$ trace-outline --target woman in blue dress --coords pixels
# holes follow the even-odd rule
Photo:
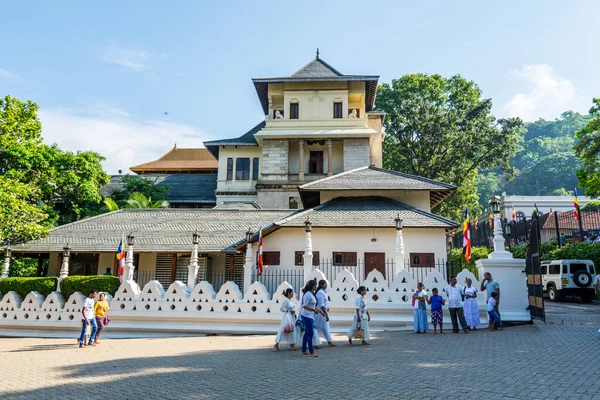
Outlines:
[[[428,327],[427,312],[426,307],[427,297],[426,293],[424,289],[423,283],[418,283],[417,290],[413,296],[414,304],[414,329],[415,333],[426,333]]]

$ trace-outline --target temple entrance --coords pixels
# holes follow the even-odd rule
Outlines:
[[[364,253],[364,260],[365,258],[364,267],[365,269],[364,274],[365,278],[372,270],[378,270],[387,280],[386,273],[386,264],[385,253]]]
[[[309,173],[323,173],[323,151],[310,151],[309,166]]]

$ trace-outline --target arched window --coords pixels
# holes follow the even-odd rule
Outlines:
[[[299,119],[299,105],[298,100],[294,99],[293,98],[290,102],[290,119]]]
[[[334,100],[333,109],[333,118],[343,118],[343,114],[342,109],[343,105],[342,100],[338,99],[336,99]]]

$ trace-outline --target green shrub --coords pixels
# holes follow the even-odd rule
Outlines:
[[[15,291],[20,294],[23,298],[32,291],[36,291],[45,296],[56,290],[57,282],[57,277],[10,277],[0,281],[0,293],[5,294],[10,291]]]
[[[570,259],[588,259],[593,261],[596,266],[600,266],[600,244],[586,243],[573,243],[553,250],[547,260]]]
[[[451,254],[451,260],[453,264],[459,264],[466,268],[470,270],[475,269],[475,261],[483,258],[487,258],[491,250],[486,247],[471,247],[471,257],[469,263],[467,263],[463,255],[463,248],[458,248],[452,249]]]
[[[101,292],[107,292],[114,296],[119,286],[119,278],[112,276],[70,276],[64,279],[61,283],[61,291],[66,301],[73,293],[78,291],[87,296],[91,290],[95,289]]]
[[[557,244],[554,242],[547,242],[541,244],[540,249],[540,259],[545,260],[552,259],[552,252],[557,248]],[[514,245],[510,247],[514,258],[519,258],[523,259],[526,258],[527,245],[520,246],[516,246]]]

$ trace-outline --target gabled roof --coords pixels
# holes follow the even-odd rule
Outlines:
[[[137,173],[169,171],[195,171],[216,170],[218,167],[218,162],[212,154],[205,148],[177,148],[176,146],[167,153],[156,160],[130,167],[130,170]]]
[[[403,221],[403,227],[430,227],[453,228],[459,226],[459,223],[453,221],[385,197],[375,196],[368,196],[364,197],[338,197],[309,210],[294,214],[276,222],[275,225],[282,227],[303,226],[308,216],[313,227],[395,227],[395,219],[398,214]]]
[[[425,190],[430,191],[430,205],[433,207],[443,200],[455,190],[456,186],[418,176],[370,166],[365,166],[328,177],[302,185],[299,189],[305,207],[309,207],[313,205],[309,198],[314,198],[314,192],[329,191],[354,190]]]
[[[254,137],[255,134],[265,127],[266,123],[262,121],[241,136],[237,138],[215,140],[207,141],[203,143],[208,150],[214,157],[218,158],[219,146],[258,146],[258,145]]]
[[[367,112],[371,111],[373,108],[378,80],[380,76],[372,75],[344,75],[323,60],[317,54],[317,57],[299,70],[290,76],[285,77],[263,78],[254,78],[253,82],[265,114],[266,116],[269,112],[268,103],[268,84],[275,83],[314,82],[339,82],[360,81],[365,82],[366,96],[365,103]]]
[[[132,232],[135,237],[134,252],[191,252],[193,232],[197,229],[199,234],[199,252],[234,252],[232,245],[244,237],[248,228],[257,231],[261,220],[264,227],[292,213],[288,210],[224,210],[202,209],[124,209],[60,226],[51,230],[48,237],[29,242],[13,247],[14,252],[47,252],[61,251],[68,242],[73,252],[116,252],[121,237]]]

